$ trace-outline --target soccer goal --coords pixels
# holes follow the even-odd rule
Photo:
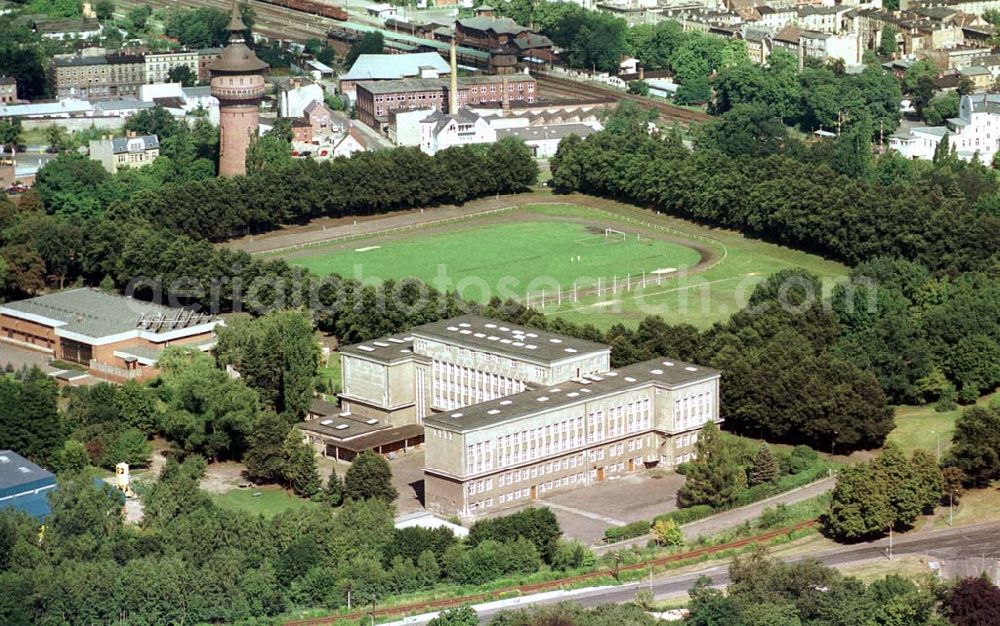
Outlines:
[[[606,240],[611,241],[617,242],[619,240],[625,242],[627,238],[627,234],[623,231],[611,228],[605,228],[605,236]]]

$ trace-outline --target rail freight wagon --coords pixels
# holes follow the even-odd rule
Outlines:
[[[342,21],[346,21],[348,18],[346,11],[340,6],[333,5],[314,0],[261,0],[264,2],[290,9]]]

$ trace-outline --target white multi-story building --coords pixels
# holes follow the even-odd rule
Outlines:
[[[490,144],[495,142],[497,138],[497,133],[484,118],[466,109],[461,109],[453,116],[440,111],[436,111],[420,121],[421,131],[420,149],[430,155],[450,147],[477,144]]]
[[[1000,146],[1000,94],[974,94],[961,97],[959,117],[947,119],[946,126],[934,127],[914,127],[905,132],[890,137],[889,144],[890,148],[909,158],[931,160],[940,142],[946,138],[950,147],[954,147],[959,158],[970,162],[977,155],[980,162],[990,165]]]
[[[426,447],[425,496],[428,509],[470,517],[530,502],[551,492],[582,487],[654,466],[670,469],[695,458],[698,434],[707,422],[719,422],[719,371],[669,359],[658,359],[615,370],[610,367],[610,346],[470,315],[419,326],[407,333],[341,348],[343,384],[340,412],[300,425],[309,440],[329,456],[350,459],[360,449],[399,450],[421,439]]]
[[[199,56],[197,51],[175,51],[162,53],[150,53],[145,56],[145,82],[149,84],[170,82],[169,72],[178,66],[187,66],[191,72],[192,77],[198,80],[199,66]]]

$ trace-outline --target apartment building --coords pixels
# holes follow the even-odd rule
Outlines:
[[[108,54],[104,56],[77,56],[54,60],[50,70],[55,96],[60,99],[72,97],[92,101],[139,95],[139,89],[145,82],[145,62],[141,55]]]
[[[186,50],[161,53],[153,53],[145,55],[145,82],[149,84],[170,82],[169,75],[170,71],[179,66],[187,66],[191,72],[192,76],[199,77],[199,52]]]

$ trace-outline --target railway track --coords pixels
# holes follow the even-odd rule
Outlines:
[[[658,111],[663,119],[677,121],[685,125],[708,121],[712,119],[709,115],[667,103],[654,100],[633,94],[629,94],[612,88],[592,83],[585,83],[565,78],[553,76],[549,74],[539,73],[537,77],[539,94],[552,94],[567,98],[580,98],[611,97],[621,100],[630,100],[647,108],[652,108]]]
[[[555,590],[609,576],[617,576],[614,570],[599,570],[590,573],[555,580],[498,589],[490,592],[407,604],[370,611],[361,610],[342,615],[287,621],[284,626],[325,626],[340,621],[356,621],[367,616],[384,617],[433,612],[440,609],[497,600],[511,593],[523,595]],[[723,544],[705,547],[619,567],[617,572],[644,571],[650,568],[712,555],[770,540],[816,525],[819,521],[814,519],[801,522],[791,526],[774,530],[758,535],[737,540]]]
[[[312,38],[325,39],[327,30],[333,25],[340,23],[332,19],[288,9],[256,0],[247,0],[255,14],[256,21],[254,29],[262,34],[272,38],[305,40]],[[232,4],[227,0],[121,0],[118,4],[124,8],[129,8],[145,5],[155,9],[212,7],[228,13]]]

